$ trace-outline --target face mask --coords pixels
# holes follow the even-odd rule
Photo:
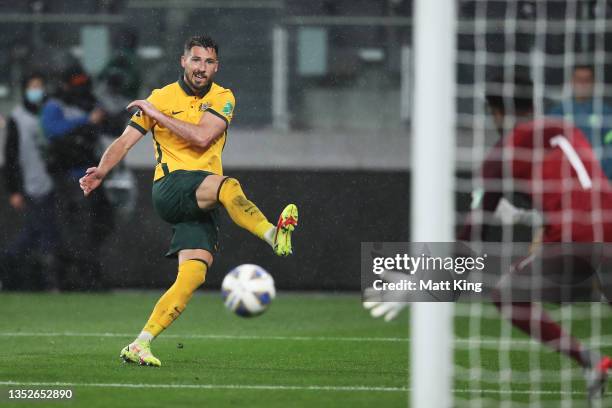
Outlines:
[[[33,89],[27,89],[26,92],[26,100],[30,103],[34,104],[38,104],[43,101],[44,95],[44,90],[40,88],[35,88]]]

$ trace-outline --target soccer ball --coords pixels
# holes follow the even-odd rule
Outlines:
[[[230,271],[225,277],[222,283],[222,294],[225,306],[239,316],[244,317],[253,317],[262,314],[268,307],[276,294],[273,278],[268,272],[259,266],[252,264],[243,264]]]

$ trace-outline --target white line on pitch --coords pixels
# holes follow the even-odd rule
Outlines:
[[[328,341],[351,342],[407,342],[411,339],[403,337],[342,337],[320,336],[269,336],[245,335],[201,334],[164,334],[162,338],[173,339],[234,340],[269,340],[292,341]],[[100,333],[70,332],[0,332],[0,337],[111,337],[129,338],[134,336],[134,333],[110,333],[106,332]],[[456,345],[471,346],[489,346],[497,348],[499,345],[509,344],[516,348],[522,346],[535,345],[540,344],[533,339],[519,339],[511,338],[507,339],[489,338],[457,338],[453,341]],[[586,342],[592,346],[607,346],[612,345],[612,336],[602,336]]]
[[[0,381],[0,385],[5,386],[74,387],[90,387],[113,388],[155,388],[178,389],[217,389],[272,390],[324,391],[370,391],[393,392],[406,392],[409,388],[401,387],[363,386],[331,386],[307,385],[303,386],[295,385],[263,385],[257,384],[253,385],[231,384],[155,384],[151,383],[147,384],[121,383],[86,383],[64,382],[28,382],[6,381]]]
[[[279,340],[302,341],[336,341],[359,342],[406,342],[409,338],[393,337],[345,337],[291,336],[268,336],[246,335],[194,334],[164,334],[162,338],[184,339],[239,340]],[[129,337],[134,337],[134,333],[130,334],[126,333],[91,333],[69,332],[0,332],[0,337]]]
[[[0,381],[0,385],[5,386],[61,387],[87,387],[110,388],[154,388],[177,389],[219,389],[252,390],[286,390],[309,391],[360,391],[401,392],[408,392],[411,388],[403,387],[363,386],[326,386],[312,385],[308,386],[290,385],[263,385],[257,384],[253,385],[233,384],[157,384],[149,383],[145,384],[131,383],[87,383],[65,382],[30,382],[8,381]],[[505,394],[503,395],[514,394],[521,395],[528,394],[551,395],[584,395],[584,391],[565,391],[561,390],[557,391],[547,390],[509,390],[487,389],[453,389],[453,393]]]

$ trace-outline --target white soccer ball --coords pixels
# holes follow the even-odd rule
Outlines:
[[[222,283],[222,294],[225,306],[239,316],[244,317],[253,317],[262,314],[268,307],[276,294],[274,281],[271,275],[265,270],[259,266],[252,264],[243,264],[230,271],[225,277]]]

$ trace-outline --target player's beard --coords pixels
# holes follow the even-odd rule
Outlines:
[[[193,72],[189,74],[185,71],[184,76],[188,84],[193,90],[197,91],[201,91],[207,87],[210,83],[212,79],[208,76],[204,76],[202,85],[197,86],[194,82],[194,78],[195,72]]]

